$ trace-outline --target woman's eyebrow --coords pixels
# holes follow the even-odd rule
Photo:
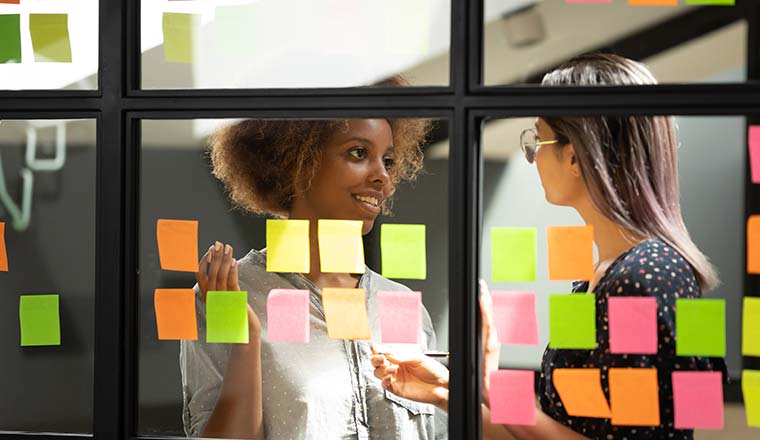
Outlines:
[[[361,143],[370,144],[374,145],[374,143],[370,140],[366,138],[358,136],[352,136],[344,141],[343,143],[348,143],[353,141],[357,141]]]

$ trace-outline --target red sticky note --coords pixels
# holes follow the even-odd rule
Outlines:
[[[610,418],[610,408],[601,386],[600,370],[595,368],[570,369],[566,368],[556,368],[552,374],[552,381],[558,393],[568,415],[577,417]]]
[[[610,352],[622,354],[657,354],[657,300],[653,297],[610,297],[608,301],[608,311]]]
[[[157,237],[161,269],[168,270],[190,272],[198,272],[199,263],[198,252],[198,222],[185,220],[171,220],[159,219],[157,223]]]
[[[611,421],[613,425],[638,426],[657,426],[660,424],[659,395],[656,368],[609,368],[609,377],[610,405],[612,414]]]
[[[593,240],[593,225],[585,226],[553,226],[547,227],[548,254],[549,264],[549,279],[563,281],[589,280],[593,279],[594,273]]]
[[[506,344],[537,345],[539,341],[534,292],[516,291],[492,291],[494,317],[499,343]]]
[[[490,373],[490,386],[491,420],[493,424],[536,425],[536,404],[534,384],[534,372],[519,370],[498,370]]]
[[[421,312],[421,292],[415,291],[379,291],[377,299],[381,330],[381,343],[404,343],[417,344],[422,329]]]
[[[310,337],[309,290],[283,289],[272,289],[267,298],[267,339],[271,341],[286,342],[309,343]]]
[[[4,236],[5,226],[5,222],[0,222],[0,271],[8,272],[8,261],[6,248]]]
[[[158,340],[198,340],[196,311],[195,304],[195,289],[155,289],[154,296],[154,304],[158,335]]]
[[[760,126],[750,126],[748,130],[748,138],[749,152],[751,171],[751,177],[752,183],[760,183]]]
[[[718,371],[673,371],[672,376],[673,398],[675,422],[675,429],[723,429],[724,423],[722,373]]]

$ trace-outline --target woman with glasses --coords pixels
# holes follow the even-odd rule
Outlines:
[[[596,298],[597,347],[592,350],[545,349],[538,385],[539,410],[536,426],[493,426],[488,423],[488,411],[484,410],[484,432],[491,438],[567,439],[574,438],[693,438],[693,430],[675,429],[671,373],[688,370],[719,370],[727,377],[724,359],[676,355],[675,306],[677,298],[699,298],[703,290],[710,290],[719,283],[715,270],[691,239],[681,216],[676,153],[677,143],[672,118],[664,116],[594,116],[590,117],[541,117],[521,135],[521,146],[527,160],[536,165],[547,201],[552,204],[575,208],[587,225],[593,225],[598,257],[593,278],[573,283],[573,293],[591,292]],[[568,415],[553,382],[553,371],[558,368],[594,368],[600,370],[602,391],[609,402],[609,368],[657,368],[659,396],[659,423],[652,426],[614,426],[609,418],[576,417]],[[613,297],[648,297],[657,299],[657,350],[652,354],[610,353],[608,318],[608,300]],[[397,393],[446,407],[448,403],[448,371],[434,361],[418,356],[400,359],[389,356],[374,356],[375,373],[387,388]],[[655,78],[642,64],[613,55],[593,54],[578,57],[545,76],[543,86],[596,86],[656,84]]]

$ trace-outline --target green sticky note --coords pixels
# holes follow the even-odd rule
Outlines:
[[[708,5],[712,5],[731,6],[735,5],[735,0],[686,0],[686,4]]]
[[[206,315],[207,343],[249,343],[247,304],[247,291],[208,291],[206,301]]]
[[[193,38],[199,30],[199,15],[193,14],[172,13],[164,12],[162,20],[162,26],[164,38],[164,47],[165,59],[168,62],[181,63],[193,63]]]
[[[68,14],[30,14],[29,19],[29,23],[32,42],[36,62],[72,62],[72,55],[68,27]]]
[[[726,353],[725,330],[725,299],[685,299],[676,299],[676,356],[701,356],[724,357]]]
[[[55,294],[47,295],[24,295],[20,296],[19,311],[21,338],[21,346],[52,346],[61,344],[60,331],[59,304],[59,295]]]
[[[745,297],[743,303],[743,313],[742,326],[743,330],[742,343],[742,354],[746,356],[753,356],[760,357],[760,297]]]
[[[741,381],[744,399],[744,404],[746,412],[747,424],[752,427],[760,427],[760,371],[756,370],[744,370],[742,374],[742,379]]]
[[[511,281],[515,282],[536,280],[536,228],[516,228],[496,227],[491,229],[491,243],[492,277],[493,281]]]
[[[0,63],[21,63],[20,15],[16,14],[14,15],[0,15]]]
[[[381,246],[382,276],[389,278],[426,280],[426,226],[422,224],[382,224],[381,229]]]
[[[595,295],[586,293],[574,293],[572,294],[551,294],[549,300],[550,334],[549,348],[566,349],[594,349],[596,345],[596,320]]]

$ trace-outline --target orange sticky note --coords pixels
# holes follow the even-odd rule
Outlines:
[[[591,280],[594,274],[593,247],[593,225],[585,226],[566,226],[562,227],[554,226],[547,227],[547,233],[549,261],[549,280],[573,281],[580,280]]]
[[[746,242],[747,254],[747,271],[751,274],[760,274],[760,215],[753,215],[748,218],[747,225]]]
[[[155,289],[154,296],[154,303],[158,335],[158,340],[198,340],[197,323],[195,301],[195,289]]]
[[[611,421],[613,425],[640,426],[656,426],[660,424],[659,400],[657,370],[653,368],[609,368],[609,377],[610,403],[612,415]]]
[[[186,272],[197,272],[199,267],[198,248],[198,222],[185,220],[171,220],[159,219],[157,223],[157,238],[161,268],[165,270],[181,271]]]
[[[628,0],[628,4],[632,6],[678,6],[678,0]]]
[[[558,392],[563,405],[568,415],[578,417],[609,418],[611,413],[606,397],[601,387],[600,369],[579,369],[557,368],[552,375],[552,381]]]
[[[8,262],[5,241],[4,236],[5,226],[5,222],[0,222],[0,271],[8,272]]]
[[[336,288],[324,288],[322,292],[322,298],[329,338],[344,339],[367,340],[371,339],[366,303],[366,294],[364,289]]]

